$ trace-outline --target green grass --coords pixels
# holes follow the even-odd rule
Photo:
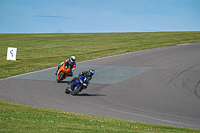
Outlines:
[[[10,132],[13,133],[33,132],[37,133],[42,132],[85,132],[107,132],[112,133],[116,132],[125,133],[131,132],[146,133],[184,133],[188,132],[193,133],[200,133],[200,130],[196,129],[179,128],[175,127],[167,126],[156,125],[124,120],[117,119],[105,117],[99,117],[95,116],[72,113],[56,110],[40,108],[23,105],[15,103],[11,103],[4,100],[0,100],[0,133],[6,132],[6,133]]]
[[[194,42],[200,42],[200,32],[151,32],[149,33],[99,33],[61,34],[0,34],[0,78],[4,78],[20,74],[43,69],[56,66],[60,64],[64,60],[68,58],[72,55],[76,55],[77,61],[82,61],[108,56],[130,52],[161,47]],[[17,61],[6,61],[7,51],[7,47],[13,47],[17,48]]]
[[[64,60],[68,58],[72,55],[76,55],[77,62],[124,53],[142,50],[188,43],[196,42],[200,42],[200,32],[152,32],[148,33],[102,33],[58,34],[0,34],[0,79],[20,74],[57,66]],[[48,109],[39,108],[27,106],[0,100],[0,132],[78,132],[192,132],[200,132],[200,130],[180,128],[165,126],[154,125],[129,121],[110,118],[84,115]],[[17,48],[17,60],[15,61],[6,60],[8,46]]]

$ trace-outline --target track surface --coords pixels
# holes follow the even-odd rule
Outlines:
[[[0,98],[6,100],[23,104],[40,107],[49,108],[71,112],[80,113],[91,115],[104,116],[156,124],[170,125],[179,127],[194,128],[200,129],[200,43],[189,44],[160,48],[147,50],[109,57],[77,63],[77,67],[73,74],[76,75],[83,70],[87,70],[92,67],[96,72],[87,89],[76,96],[68,95],[64,93],[67,83],[71,78],[69,77],[61,83],[56,83],[56,76],[54,75],[56,68],[52,68],[44,70],[12,77],[0,80]]]

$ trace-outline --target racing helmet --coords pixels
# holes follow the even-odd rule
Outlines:
[[[71,62],[75,62],[76,59],[75,56],[71,56],[70,59]]]
[[[92,75],[96,72],[92,69],[89,69],[89,75],[92,76],[94,76]]]

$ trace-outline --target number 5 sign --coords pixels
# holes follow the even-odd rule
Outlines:
[[[8,47],[7,52],[7,60],[16,60],[17,50],[17,48]]]

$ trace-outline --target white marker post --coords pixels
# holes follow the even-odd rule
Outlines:
[[[7,52],[7,60],[16,60],[17,50],[17,48],[8,47]]]

